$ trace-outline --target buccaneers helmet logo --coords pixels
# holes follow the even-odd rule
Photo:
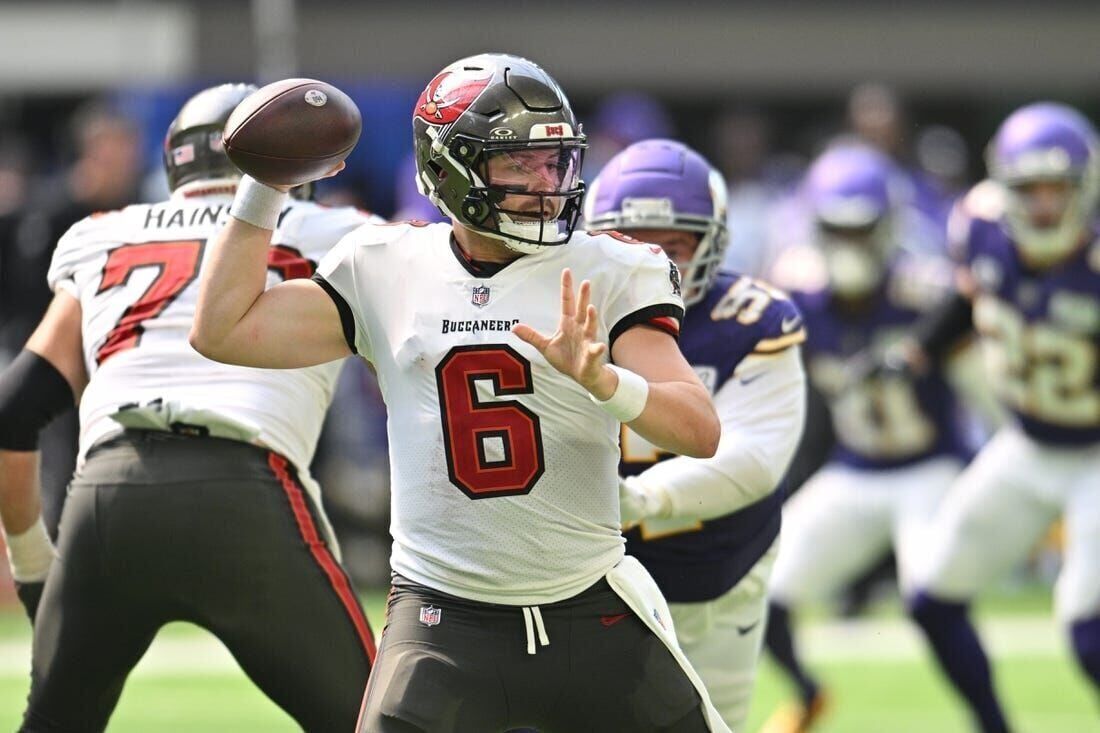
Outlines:
[[[467,71],[461,74],[445,70],[435,77],[427,86],[417,102],[415,115],[433,125],[447,125],[458,119],[488,85],[492,77],[492,72],[488,70],[480,77],[473,77]]]

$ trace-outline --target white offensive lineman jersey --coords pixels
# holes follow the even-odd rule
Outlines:
[[[199,273],[207,243],[227,219],[234,186],[200,187],[193,183],[176,191],[168,201],[93,215],[75,224],[59,241],[47,276],[51,289],[68,291],[81,302],[84,358],[90,381],[80,401],[80,462],[95,443],[127,426],[167,428],[173,424],[260,444],[287,457],[295,465],[303,483],[318,500],[316,484],[307,472],[341,365],[341,361],[301,370],[264,370],[225,365],[204,358],[189,345],[188,337],[197,306]],[[319,259],[348,232],[376,218],[351,208],[325,208],[311,202],[291,200],[280,217],[268,258],[268,287],[285,279],[311,276]]]
[[[484,602],[518,605],[552,603],[577,594],[607,573],[624,556],[619,517],[617,472],[619,424],[590,399],[587,390],[556,370],[534,349],[509,331],[521,321],[547,335],[556,332],[561,312],[560,273],[569,266],[577,284],[588,278],[600,321],[598,338],[608,343],[632,325],[648,324],[677,334],[683,312],[678,275],[660,248],[623,241],[612,235],[575,233],[570,243],[520,258],[493,272],[468,261],[452,241],[450,224],[402,224],[365,227],[348,236],[321,263],[317,271],[341,311],[351,346],[374,365],[388,409],[392,496],[392,570],[416,582],[453,595]]]

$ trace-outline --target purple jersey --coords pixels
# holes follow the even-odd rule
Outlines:
[[[940,258],[903,254],[892,262],[873,301],[857,310],[847,310],[828,288],[792,293],[806,320],[808,339],[804,347],[810,380],[829,402],[836,440],[831,460],[861,469],[887,469],[908,465],[938,455],[966,455],[957,405],[952,391],[939,370],[914,380],[894,375],[871,379],[859,384],[849,385],[849,359],[866,350],[879,353],[908,332],[921,315],[947,293],[950,282],[949,264]]]
[[[716,598],[732,588],[766,552],[779,534],[782,492],[778,490],[746,507],[725,516],[680,527],[660,535],[637,528],[626,533],[628,554],[638,557],[670,602],[697,602]],[[762,282],[725,271],[719,274],[703,299],[688,309],[681,327],[680,348],[712,395],[731,379],[736,368],[748,355],[777,353],[805,339],[801,316],[796,306],[783,293]],[[621,475],[636,475],[671,454],[658,452],[623,426]]]
[[[1054,445],[1078,445],[1100,442],[1100,371],[1097,358],[1100,351],[1100,222],[1094,229],[1094,238],[1064,261],[1042,270],[1031,270],[1001,224],[998,189],[982,183],[961,204],[952,223],[952,254],[968,271],[976,287],[974,321],[981,338],[986,364],[999,396],[1026,433],[1037,440]]]

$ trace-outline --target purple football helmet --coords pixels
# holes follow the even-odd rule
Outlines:
[[[702,299],[712,283],[729,240],[726,223],[727,191],[722,175],[699,154],[682,143],[665,139],[654,139],[635,143],[622,151],[609,161],[590,188],[585,207],[586,226],[590,229],[663,229],[692,232],[700,235],[699,244],[687,265],[682,268],[682,292],[685,305],[690,306]]]
[[[1062,258],[1076,247],[1093,216],[1100,196],[1100,142],[1095,129],[1085,117],[1071,107],[1055,103],[1045,102],[1021,107],[1003,122],[987,149],[986,157],[989,176],[1005,188],[1005,226],[1023,254],[1034,264],[1049,264]],[[1057,223],[1052,225],[1036,225],[1029,213],[1029,201],[1023,186],[1041,181],[1069,181],[1071,190]]]
[[[895,166],[885,154],[864,144],[844,143],[826,150],[813,162],[802,184],[802,191],[813,217],[815,242],[823,255],[831,287],[841,296],[858,297],[868,294],[880,283],[895,243],[894,237],[897,176]]]

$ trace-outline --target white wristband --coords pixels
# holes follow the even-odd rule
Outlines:
[[[618,384],[614,393],[605,401],[598,400],[595,396],[590,394],[590,398],[605,411],[622,423],[629,423],[636,419],[644,410],[648,399],[649,385],[645,378],[633,372],[614,365],[608,364],[609,368],[615,371],[618,377]]]
[[[288,194],[260,182],[245,174],[240,181],[230,212],[231,216],[257,227],[274,231]]]
[[[54,549],[40,515],[35,524],[20,534],[8,536],[5,532],[5,541],[13,578],[20,582],[38,582],[44,580],[54,558]]]

